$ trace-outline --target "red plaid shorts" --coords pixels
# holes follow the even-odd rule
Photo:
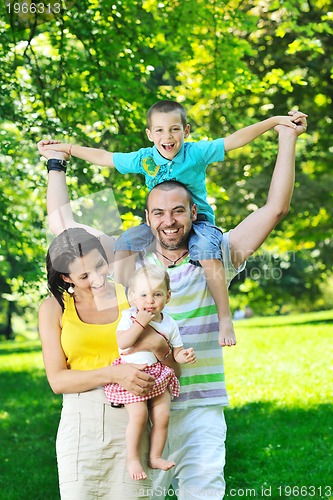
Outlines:
[[[162,394],[168,389],[171,393],[171,397],[178,397],[180,390],[180,384],[173,370],[167,366],[159,362],[157,362],[150,366],[146,367],[143,371],[155,377],[155,383],[149,394],[144,396],[136,396],[125,389],[120,385],[115,383],[107,384],[104,389],[107,400],[111,403],[124,404],[128,404],[147,400]],[[124,363],[119,357],[111,365],[118,365]]]

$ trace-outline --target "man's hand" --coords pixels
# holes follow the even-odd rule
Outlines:
[[[295,123],[296,127],[293,129],[289,127],[287,127],[283,125],[277,125],[274,129],[275,131],[279,133],[284,130],[288,131],[289,128],[289,133],[295,133],[297,137],[298,136],[307,131],[307,119],[308,115],[299,111],[292,110],[288,112],[288,115],[292,117],[292,121]]]

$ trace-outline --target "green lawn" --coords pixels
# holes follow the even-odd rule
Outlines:
[[[226,412],[228,428],[226,477],[228,489],[255,491],[260,498],[262,487],[273,498],[333,498],[333,348],[333,311],[314,314],[276,318],[260,318],[235,322],[238,342],[236,349],[225,349],[225,366],[230,405]]]
[[[270,498],[320,498],[333,499],[333,431],[333,348],[333,311],[327,312],[277,318],[261,318],[235,322],[238,342],[237,347],[224,350],[226,375],[230,406],[226,411],[228,428],[226,478],[229,498],[264,498],[263,491]],[[0,372],[1,382],[0,405],[0,483],[1,499],[59,499],[54,444],[62,397],[53,395],[45,378],[38,340],[18,342],[0,342]]]

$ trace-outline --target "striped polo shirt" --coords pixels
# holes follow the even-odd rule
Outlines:
[[[177,321],[182,339],[185,347],[191,347],[195,349],[197,360],[195,364],[182,364],[182,374],[180,380],[181,389],[180,396],[172,401],[171,409],[185,409],[195,406],[220,405],[224,406],[228,404],[224,372],[222,347],[218,344],[219,325],[216,305],[207,285],[203,269],[190,263],[188,257],[175,267],[167,269],[170,277],[171,287],[171,298],[164,310]],[[223,235],[223,254],[225,270],[229,281],[245,267],[245,262],[237,271],[233,266],[230,258],[229,245],[229,232]],[[145,260],[146,264],[153,264],[162,265],[155,254],[151,253],[146,255]]]

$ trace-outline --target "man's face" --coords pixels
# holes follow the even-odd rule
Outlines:
[[[150,141],[154,142],[155,145],[160,154],[165,158],[171,160],[175,157],[180,150],[184,142],[184,138],[188,137],[190,130],[190,126],[186,125],[185,130],[182,122],[180,112],[176,111],[168,112],[169,113],[155,111],[151,117],[151,124],[150,128],[145,130]]]
[[[163,248],[170,250],[175,250],[183,248],[187,250],[187,243],[192,224],[197,214],[195,205],[190,209],[190,201],[188,197],[188,193],[179,186],[174,189],[169,191],[165,191],[156,187],[150,192],[148,200],[148,208],[146,211],[146,220],[157,240]]]

